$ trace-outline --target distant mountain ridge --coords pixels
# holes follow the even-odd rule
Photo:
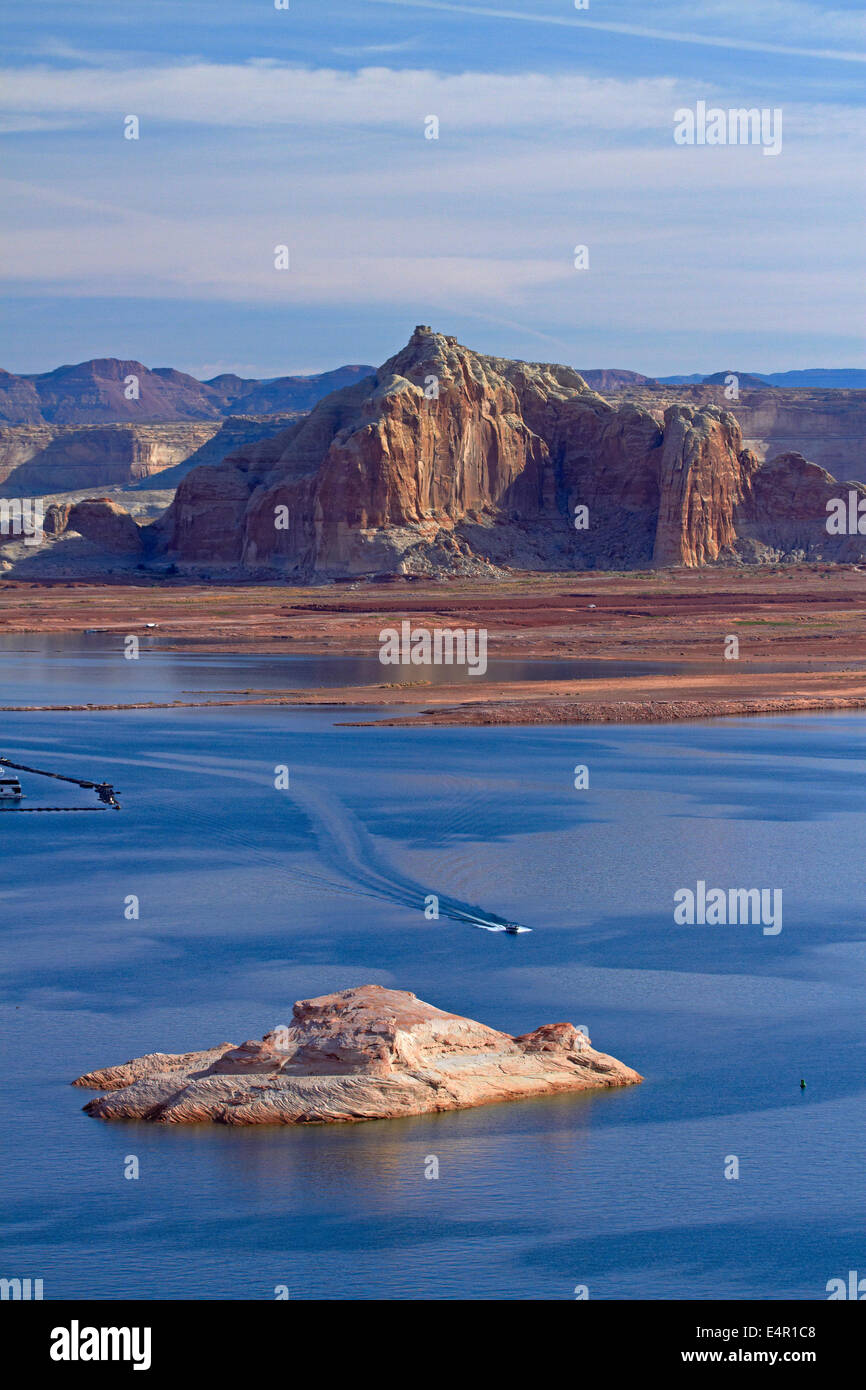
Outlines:
[[[732,372],[738,377],[740,389],[758,389],[765,387],[858,390],[866,390],[866,369],[848,368],[814,368],[764,374],[760,373]],[[707,375],[698,373],[667,376],[654,378],[661,385],[680,385],[723,384],[732,369]]]
[[[172,368],[148,368],[138,361],[104,358],[63,366],[42,374],[16,375],[0,368],[0,424],[11,425],[145,423],[220,420],[229,415],[281,414],[311,410],[324,396],[361,380],[375,372],[372,366],[353,364],[311,376],[286,376],[269,380],[247,379],[226,373],[204,382]]]
[[[657,384],[655,379],[630,370],[608,368],[610,369],[595,369],[579,370],[579,374],[591,389],[603,394],[607,392],[614,392],[639,386],[651,386]]]
[[[290,375],[269,379],[249,379],[227,372],[204,381],[170,367],[149,368],[137,360],[105,358],[64,365],[45,373],[16,374],[0,369],[0,425],[19,426],[220,421],[230,415],[255,416],[311,411],[324,396],[372,376],[376,369],[368,364],[348,364],[326,372],[306,376]],[[737,372],[740,389],[866,389],[866,370],[853,368],[818,368],[767,374]],[[729,372],[683,375],[654,378],[623,368],[583,369],[580,374],[589,386],[602,393],[616,394],[644,387],[723,384]]]

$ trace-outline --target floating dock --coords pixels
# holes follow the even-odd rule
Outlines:
[[[96,782],[19,764],[0,754],[0,769],[7,768],[72,784],[84,789],[94,791],[102,805],[85,807],[64,807],[60,806],[28,807],[15,806],[0,809],[31,813],[38,812],[71,812],[94,811],[109,809],[121,809],[115,795],[113,786],[106,782]]]

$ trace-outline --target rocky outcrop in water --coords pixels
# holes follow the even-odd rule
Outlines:
[[[370,985],[295,1003],[291,1024],[237,1047],[227,1042],[208,1050],[178,1055],[156,1053],[79,1077],[73,1085],[108,1092],[84,1106],[86,1112],[101,1119],[137,1119],[160,1123],[293,1124],[346,1122],[452,1110],[546,1094],[631,1085],[643,1080],[637,1072],[591,1047],[588,1037],[568,1023],[546,1025],[517,1038],[421,1001],[412,993]]]

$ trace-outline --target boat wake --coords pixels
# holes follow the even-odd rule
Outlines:
[[[335,871],[351,882],[349,891],[390,901],[423,913],[435,897],[438,915],[489,932],[515,935],[531,932],[530,928],[447,894],[437,893],[395,870],[382,859],[372,836],[364,829],[346,806],[317,786],[299,785],[294,777],[290,795],[313,828],[321,858]]]
[[[241,815],[234,817],[230,826],[221,820],[218,824],[207,818],[199,820],[201,831],[226,847],[242,849],[249,860],[258,861],[273,879],[296,883],[318,891],[389,902],[426,916],[430,920],[443,917],[490,933],[516,935],[529,933],[532,929],[451,894],[442,893],[399,872],[382,857],[374,839],[343,802],[320,785],[293,773],[286,796],[308,822],[314,844],[310,845],[323,869],[290,863],[287,852],[266,848]],[[240,771],[231,760],[172,752],[124,761],[183,774],[245,781],[254,780],[248,772]],[[473,837],[474,811],[465,805],[454,836],[470,841]],[[464,863],[457,859],[458,876],[470,872],[472,861],[467,853]],[[455,803],[465,804],[465,786],[455,789]],[[435,914],[430,905],[435,900]]]

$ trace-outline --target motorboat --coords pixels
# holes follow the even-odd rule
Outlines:
[[[498,914],[482,915],[464,910],[458,909],[451,914],[455,920],[463,921],[475,927],[495,933],[520,934],[529,933],[532,929],[518,923],[501,918]]]
[[[20,783],[17,778],[10,778],[0,777],[0,800],[13,801],[20,801],[23,795]]]

